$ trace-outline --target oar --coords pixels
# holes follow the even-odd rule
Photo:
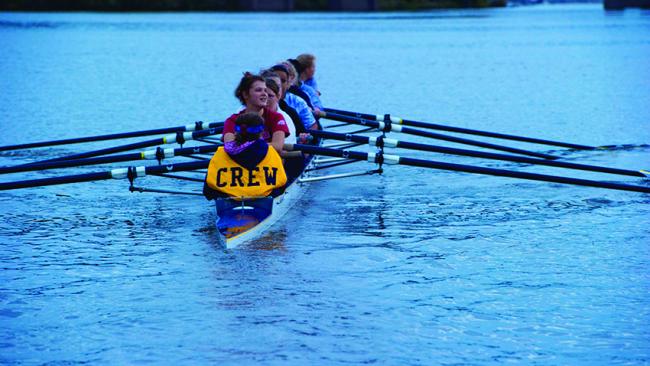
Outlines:
[[[42,164],[43,163],[60,161],[73,160],[109,154],[143,148],[159,145],[177,143],[182,144],[187,141],[219,133],[223,130],[223,127],[218,127],[194,132],[179,132],[155,139],[129,144],[75,154],[65,156],[57,158],[50,159],[29,163],[24,165]]]
[[[358,135],[337,133],[326,131],[310,131],[310,134],[323,138],[354,142],[373,145],[379,147],[395,147],[421,151],[436,152],[447,154],[476,157],[489,159],[558,167],[572,169],[638,177],[650,177],[650,171],[642,170],[630,170],[566,162],[547,160],[503,154],[485,152],[432,145],[408,142],[382,137],[371,137]]]
[[[50,169],[84,166],[131,161],[156,159],[160,161],[176,156],[187,156],[195,154],[208,153],[215,152],[219,145],[206,145],[194,147],[173,149],[163,149],[159,147],[155,150],[151,150],[134,153],[97,157],[85,158],[81,159],[27,164],[4,167],[0,167],[0,174],[4,174],[31,171],[38,171]]]
[[[118,179],[129,178],[130,180],[147,175],[161,175],[166,173],[204,169],[208,167],[209,161],[197,161],[173,164],[122,168],[107,171],[74,175],[70,175],[48,178],[28,180],[0,183],[0,190],[8,190],[64,184],[86,182],[113,179]]]
[[[378,122],[356,117],[342,115],[328,112],[321,114],[321,117],[341,121],[372,127],[387,132],[398,132],[425,137],[470,145],[524,155],[553,160],[559,158],[551,155],[499,145],[472,140],[451,136],[416,129],[395,124],[391,122]]]
[[[137,137],[180,132],[189,132],[202,130],[224,126],[222,122],[205,123],[201,121],[193,123],[183,126],[137,131],[111,134],[56,140],[20,144],[12,145],[0,146],[0,151],[5,151],[43,147],[90,142],[92,142]]]
[[[463,172],[523,179],[550,182],[576,185],[637,192],[646,193],[650,193],[650,187],[598,181],[532,173],[512,171],[508,170],[480,167],[427,160],[402,157],[395,155],[368,153],[347,150],[329,149],[307,145],[297,145],[285,144],[285,150],[299,150],[312,155],[321,155],[345,158],[359,160],[366,160],[370,162],[382,164],[396,164],[410,166]]]
[[[581,150],[593,150],[598,147],[542,139],[513,135],[456,127],[443,125],[425,122],[421,122],[393,117],[388,114],[384,115],[375,115],[328,108],[325,108],[326,113],[331,113],[378,121],[388,121],[402,125],[423,128],[446,131],[481,136],[539,144],[562,147]]]

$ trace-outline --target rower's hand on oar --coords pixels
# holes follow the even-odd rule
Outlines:
[[[307,133],[300,133],[298,137],[298,143],[303,144],[309,144],[314,138],[311,134]],[[310,155],[303,152],[303,154],[302,152],[304,158],[308,158]]]
[[[298,142],[301,144],[305,144],[312,140],[314,138],[308,133],[300,133],[298,137]]]
[[[318,108],[315,107],[312,111],[312,112],[314,116],[319,118],[324,116],[324,112]]]

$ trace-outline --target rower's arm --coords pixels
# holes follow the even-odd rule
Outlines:
[[[283,148],[285,139],[285,132],[283,131],[275,131],[272,136],[271,145],[279,154],[282,153]],[[224,142],[226,142],[225,138],[225,134],[224,137]]]

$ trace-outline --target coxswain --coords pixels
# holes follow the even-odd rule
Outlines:
[[[287,124],[282,115],[266,108],[268,100],[268,97],[265,80],[260,76],[246,72],[240,81],[235,91],[235,95],[240,101],[244,107],[241,111],[230,116],[225,122],[223,132],[223,142],[227,143],[235,140],[235,121],[238,116],[245,113],[256,113],[263,118],[264,124],[264,129],[262,132],[262,138],[268,142],[275,148],[278,153],[282,152],[285,138],[289,135],[289,130]]]
[[[219,147],[211,159],[206,176],[203,193],[209,200],[214,198],[227,196],[236,198],[269,196],[275,189],[283,187],[288,180],[279,154],[261,137],[265,129],[263,118],[257,113],[241,113],[236,117],[234,139]]]

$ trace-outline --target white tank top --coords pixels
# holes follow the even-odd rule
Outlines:
[[[290,134],[289,136],[285,138],[285,143],[294,144],[298,143],[297,142],[296,129],[294,122],[289,115],[285,112],[278,108],[277,112],[281,114],[282,114],[289,130]]]

